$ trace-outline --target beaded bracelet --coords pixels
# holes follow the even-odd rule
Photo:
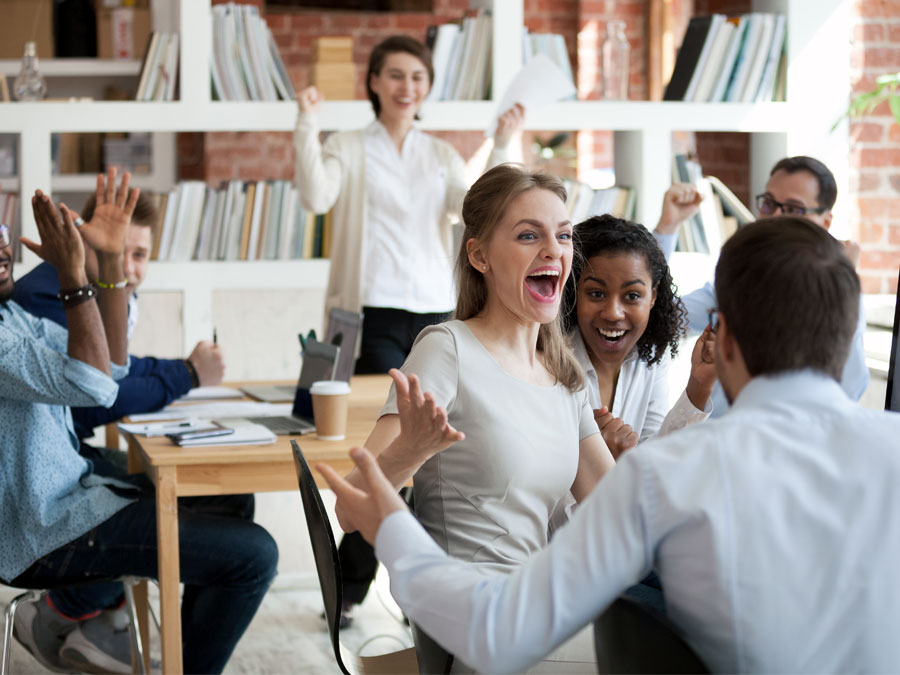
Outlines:
[[[112,289],[121,289],[126,287],[128,283],[127,279],[121,281],[113,283],[108,283],[97,281],[95,284],[98,288],[103,289],[111,290]]]
[[[62,290],[56,295],[66,309],[74,307],[90,300],[96,295],[96,291],[91,284],[70,290]]]

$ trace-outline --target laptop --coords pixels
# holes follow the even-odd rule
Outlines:
[[[333,379],[345,381],[349,383],[354,371],[356,345],[360,330],[363,314],[337,308],[332,308],[329,313],[328,327],[325,339],[326,343],[340,347],[341,351]]]
[[[333,379],[341,350],[338,346],[322,343],[310,338],[306,343],[302,367],[298,383],[294,390],[293,404],[290,416],[258,417],[245,418],[250,422],[259,424],[280,435],[301,435],[314,431],[312,400],[309,390],[313,382]]]
[[[892,411],[900,413],[900,281],[898,281],[898,292],[895,307],[893,326],[892,344],[891,348],[886,393],[885,410]]]

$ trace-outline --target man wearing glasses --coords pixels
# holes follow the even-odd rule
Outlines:
[[[831,227],[833,214],[832,210],[837,194],[836,182],[832,172],[821,162],[809,156],[795,156],[779,160],[772,169],[764,192],[756,197],[756,205],[760,219],[783,215],[804,217],[827,231]],[[654,233],[667,259],[675,249],[678,228],[682,222],[697,212],[700,198],[693,185],[675,184],[667,191],[664,200],[662,214]],[[841,375],[841,386],[853,400],[859,400],[865,392],[869,381],[863,346],[865,318],[860,300],[858,323],[849,355]],[[691,331],[701,332],[707,324],[709,309],[716,305],[715,291],[711,282],[681,298],[687,308]],[[851,241],[842,241],[845,253],[855,267],[859,257],[859,245]],[[714,417],[722,414],[727,406],[718,386],[714,392]]]

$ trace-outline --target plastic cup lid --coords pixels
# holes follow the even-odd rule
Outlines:
[[[351,389],[349,383],[339,380],[325,380],[314,382],[310,389],[310,395],[340,395],[350,393]]]

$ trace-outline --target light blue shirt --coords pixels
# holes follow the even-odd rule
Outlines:
[[[860,400],[868,386],[870,375],[865,361],[864,340],[866,322],[862,299],[860,299],[858,322],[848,357],[843,369],[841,380],[841,386],[850,398],[856,401]],[[717,306],[713,282],[707,282],[704,286],[681,297],[688,314],[690,332],[701,333],[708,323],[708,310]],[[723,414],[729,407],[721,387],[717,381],[712,395],[713,409],[712,416],[717,417]],[[655,238],[668,261],[674,251],[678,234],[665,235],[654,232]]]
[[[13,301],[0,304],[0,464],[0,522],[4,523],[0,543],[0,579],[12,580],[38,559],[83,534],[106,520],[130,502],[107,489],[104,485],[128,485],[93,475],[90,463],[78,455],[78,440],[74,433],[69,406],[109,406],[115,401],[118,386],[110,377],[83,362],[66,356],[68,332],[51,321],[31,316]],[[113,377],[120,378],[127,374],[128,367],[112,364]]]
[[[376,552],[389,571],[393,596],[409,618],[461,660],[481,672],[521,672],[591,622],[623,590],[656,569],[665,591],[668,613],[713,672],[896,672],[900,667],[900,579],[897,574],[900,558],[900,415],[864,409],[852,403],[833,379],[808,371],[751,380],[725,416],[646,443],[625,454],[547,546],[512,574],[490,576],[445,555],[406,511],[389,515],[377,533]]]

